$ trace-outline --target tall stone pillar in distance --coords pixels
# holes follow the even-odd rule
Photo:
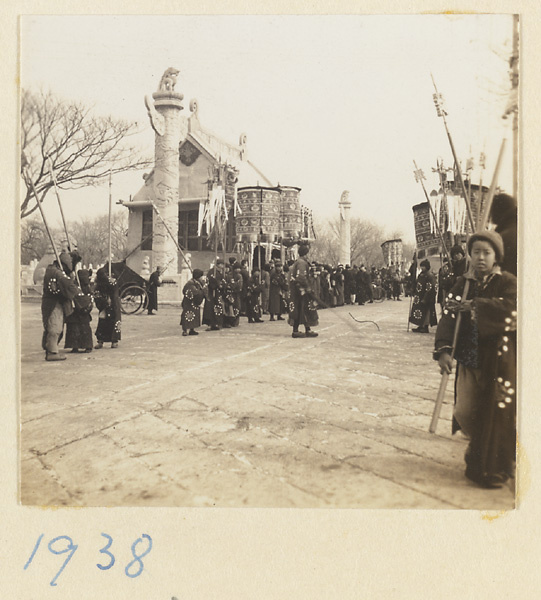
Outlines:
[[[344,191],[339,202],[340,220],[340,246],[339,259],[340,263],[344,265],[351,264],[351,232],[350,215],[351,203],[349,200],[349,191]]]
[[[178,272],[178,250],[175,242],[178,238],[179,152],[179,145],[186,132],[185,120],[181,117],[183,94],[173,91],[179,71],[170,67],[164,73],[161,79],[158,91],[152,94],[152,99],[148,96],[144,97],[150,120],[155,133],[155,163],[152,186],[155,204],[161,216],[153,215],[153,252],[152,270],[159,266],[165,267],[165,276],[176,276]]]

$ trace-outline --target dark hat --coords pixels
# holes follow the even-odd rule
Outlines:
[[[429,271],[431,267],[431,266],[430,262],[426,259],[420,263],[420,267],[427,267]]]
[[[204,272],[200,269],[197,269],[197,268],[193,270],[193,277],[194,279],[198,279],[203,276]]]
[[[504,225],[508,221],[516,219],[517,211],[517,202],[515,198],[507,194],[502,193],[494,196],[491,208],[491,220],[498,225]]]
[[[219,258],[218,260],[217,258],[216,264],[219,265],[221,264],[222,266],[224,263],[223,259]]]
[[[238,262],[234,262],[234,265],[233,263],[232,267],[234,270],[238,269],[242,269],[241,264]]]
[[[460,244],[456,244],[450,249],[451,258],[453,258],[459,253],[465,256],[465,252],[461,245]]]
[[[298,253],[300,257],[307,255],[309,252],[309,246],[304,244],[299,246]]]
[[[230,256],[228,260],[230,264],[234,265],[235,264],[237,259],[235,258],[237,257]]]
[[[481,232],[477,232],[470,237],[467,244],[469,253],[471,257],[472,246],[475,241],[485,241],[491,244],[495,252],[496,258],[496,262],[501,263],[504,255],[504,247],[502,237],[495,231],[488,230]]]

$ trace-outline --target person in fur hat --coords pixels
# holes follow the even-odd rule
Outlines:
[[[92,294],[90,284],[91,270],[82,269],[77,272],[80,288],[79,292],[73,299],[74,309],[73,313],[66,318],[66,325],[65,348],[72,348],[71,353],[77,353],[81,349],[88,353],[92,352],[93,342],[92,331],[90,325],[92,319],[91,314],[93,303]]]
[[[513,197],[503,193],[498,194],[494,197],[491,209],[491,220],[496,226],[496,230],[501,236],[504,246],[504,256],[500,266],[502,270],[517,275],[517,202]]]
[[[490,488],[499,487],[514,475],[516,431],[516,310],[517,279],[514,275],[500,269],[504,256],[504,245],[501,237],[496,231],[487,231],[472,235],[468,241],[468,252],[471,258],[470,267],[458,280],[448,296],[435,337],[434,359],[438,361],[442,373],[451,373],[453,365],[451,357],[457,314],[462,314],[454,356],[457,361],[453,423],[453,433],[460,429],[470,440],[465,457],[467,478],[483,487]],[[466,281],[470,281],[467,295],[464,294]]]
[[[420,264],[421,272],[417,278],[415,294],[413,300],[409,321],[419,326],[412,329],[413,332],[420,333],[429,333],[429,326],[433,326],[437,324],[437,319],[435,306],[436,296],[436,282],[435,277],[431,271],[431,266],[429,261],[425,259]]]

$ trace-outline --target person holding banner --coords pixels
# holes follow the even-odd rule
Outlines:
[[[498,488],[514,475],[516,435],[516,305],[517,277],[500,269],[504,256],[503,240],[497,232],[487,230],[472,235],[468,241],[468,251],[471,258],[470,269],[460,277],[448,296],[436,334],[433,358],[438,361],[442,373],[451,373],[453,361],[451,356],[457,315],[462,314],[455,351],[457,363],[453,420],[453,433],[460,429],[471,439],[465,457],[467,478],[485,488]],[[464,298],[464,288],[469,279],[468,296]]]

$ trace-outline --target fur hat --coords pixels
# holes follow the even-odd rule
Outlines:
[[[299,246],[298,253],[300,257],[307,255],[309,252],[309,246],[304,244]]]
[[[486,231],[474,233],[468,240],[468,252],[471,257],[472,246],[475,241],[485,241],[491,244],[495,252],[497,263],[501,263],[504,255],[504,247],[502,238],[496,231],[486,230]]]
[[[197,279],[196,280],[203,276],[204,272],[200,269],[197,269],[197,268],[193,270],[193,279]]]
[[[516,220],[517,216],[517,202],[515,198],[507,194],[502,193],[494,196],[491,208],[491,219],[495,224],[500,226],[509,221]]]
[[[455,256],[459,253],[465,256],[465,252],[463,248],[460,244],[456,244],[451,248],[450,252],[451,258],[455,258]]]
[[[426,259],[422,261],[419,266],[422,267],[427,267],[427,270],[430,270],[431,266],[430,262]]]

